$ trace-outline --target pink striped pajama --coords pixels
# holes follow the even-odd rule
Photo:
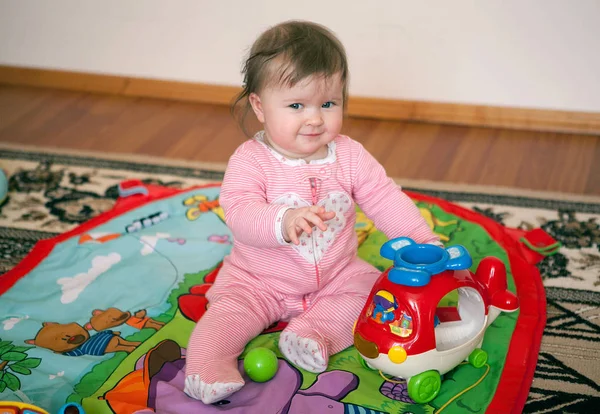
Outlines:
[[[354,230],[356,202],[381,231],[389,237],[408,236],[421,243],[440,242],[429,228],[414,204],[386,174],[382,166],[357,142],[345,136],[339,136],[330,144],[328,157],[307,164],[302,160],[288,160],[265,145],[258,133],[256,138],[243,143],[230,159],[222,186],[220,201],[225,213],[226,221],[234,236],[234,244],[230,255],[226,257],[218,278],[207,294],[211,306],[192,331],[187,354],[187,375],[198,375],[204,383],[234,383],[242,381],[237,369],[236,360],[248,342],[276,320],[290,320],[284,333],[292,333],[301,338],[310,338],[327,345],[325,358],[352,345],[352,326],[380,272],[357,257],[357,238]],[[286,243],[282,237],[281,220],[288,208],[320,204],[328,211],[336,211],[336,217],[328,222],[326,232],[315,228],[311,235],[301,234],[299,246]]]

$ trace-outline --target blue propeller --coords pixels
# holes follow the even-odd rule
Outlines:
[[[472,259],[466,248],[460,245],[453,246],[446,248],[430,244],[419,244],[410,238],[400,237],[386,242],[380,249],[381,256],[394,262],[393,268],[388,272],[388,279],[394,283],[409,286],[423,286],[429,283],[431,276],[438,274],[446,270],[468,269],[472,264]]]

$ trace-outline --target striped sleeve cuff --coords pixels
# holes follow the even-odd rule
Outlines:
[[[286,245],[286,246],[291,244],[291,242],[286,242],[283,235],[283,217],[288,210],[292,209],[292,207],[284,207],[279,210],[276,216],[275,221],[275,232],[277,240],[280,245]]]

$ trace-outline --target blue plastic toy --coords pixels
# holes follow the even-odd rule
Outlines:
[[[432,275],[438,274],[446,270],[451,270],[468,269],[472,264],[472,260],[467,250],[462,246],[453,246],[445,249],[436,245],[426,244],[418,244],[409,238],[401,237],[389,241],[382,246],[380,252],[382,256],[394,262],[393,268],[389,270],[388,279],[393,283],[410,286],[424,286],[428,284]]]

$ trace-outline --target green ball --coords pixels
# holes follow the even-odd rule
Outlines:
[[[269,349],[262,347],[252,349],[248,352],[244,360],[243,366],[245,371],[250,378],[251,379],[256,382],[264,382],[268,381],[274,377],[278,368],[278,360],[274,352]]]

